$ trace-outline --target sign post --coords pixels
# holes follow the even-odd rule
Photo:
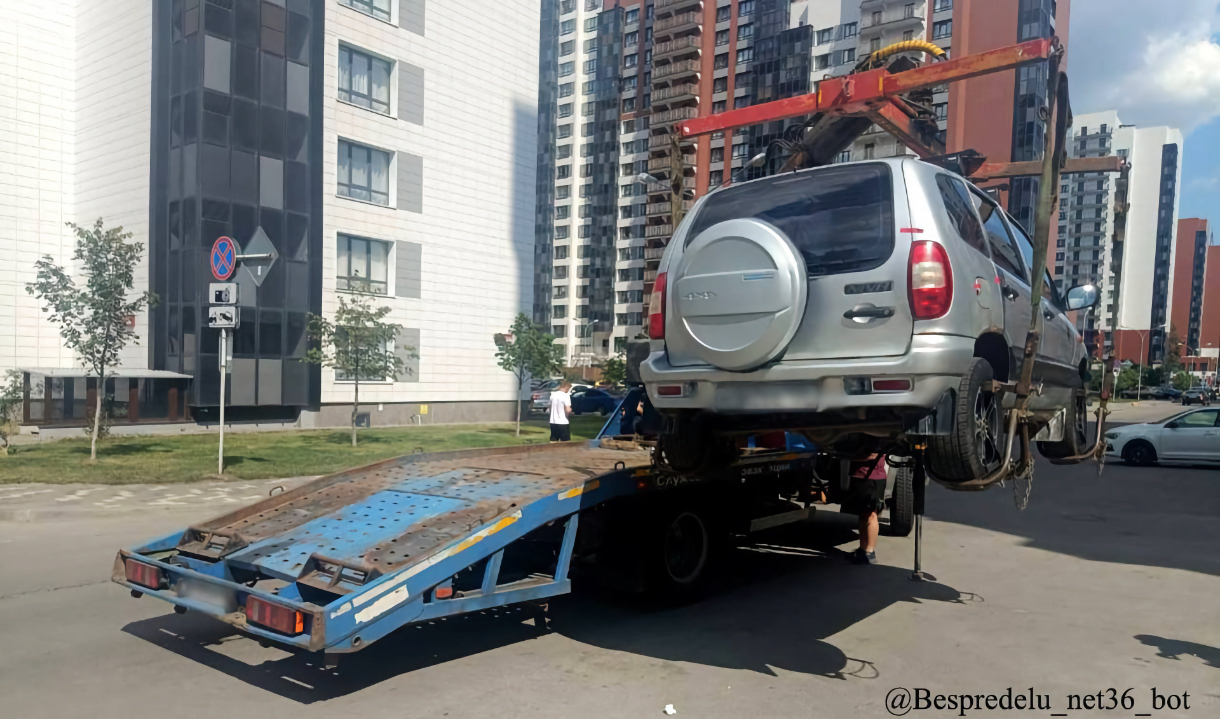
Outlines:
[[[228,368],[227,353],[229,342],[229,329],[222,329],[219,338],[220,384],[219,419],[219,441],[218,464],[218,475],[222,475],[224,467],[224,446],[226,377]]]
[[[209,284],[209,296],[211,303],[208,319],[209,326],[220,330],[218,347],[220,376],[219,397],[219,425],[218,475],[223,474],[226,391],[226,381],[229,368],[229,355],[231,344],[230,330],[239,326],[240,316],[237,308],[238,296],[238,284],[227,282],[235,274],[239,253],[235,241],[228,237],[220,237],[215,242],[209,257],[209,264],[214,277],[220,282]]]

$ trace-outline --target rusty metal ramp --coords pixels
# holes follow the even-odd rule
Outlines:
[[[529,503],[584,484],[588,479],[624,466],[648,464],[648,454],[566,445],[510,448],[408,456],[329,476],[239,511],[190,528],[177,546],[180,553],[207,561],[221,560],[228,565],[342,594],[406,566],[497,518]]]

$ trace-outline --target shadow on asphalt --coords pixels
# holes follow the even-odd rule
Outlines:
[[[1145,645],[1157,648],[1159,657],[1176,660],[1180,660],[1185,656],[1194,656],[1201,660],[1208,666],[1220,669],[1220,649],[1206,645],[1188,641],[1169,639],[1151,635],[1137,635],[1133,637]]]
[[[555,633],[585,644],[675,662],[685,662],[774,674],[774,669],[835,678],[879,678],[872,657],[849,657],[826,639],[898,603],[981,601],[937,582],[911,582],[909,569],[880,565],[861,567],[849,565],[838,545],[854,541],[854,518],[825,511],[814,526],[775,531],[764,537],[762,544],[727,552],[716,578],[701,601],[679,608],[652,610],[624,595],[601,588],[585,588],[553,601],[545,611],[531,606],[516,607],[407,627],[354,654],[343,657],[337,669],[322,669],[320,655],[264,650],[280,657],[254,665],[222,654],[212,648],[238,635],[229,626],[197,614],[170,614],[129,624],[123,631],[250,685],[306,705],[341,697],[406,673]],[[904,563],[908,551],[894,547],[896,555],[882,558]]]

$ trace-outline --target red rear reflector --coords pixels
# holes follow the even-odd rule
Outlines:
[[[449,599],[453,597],[454,591],[452,586],[438,586],[435,590],[434,595],[436,599]]]
[[[666,284],[667,273],[661,271],[655,279],[653,290],[650,296],[649,311],[649,338],[656,340],[664,339]]]
[[[683,389],[681,385],[672,385],[670,386],[658,386],[657,391],[658,395],[663,396],[681,396],[683,393]]]
[[[163,582],[163,576],[161,570],[153,566],[132,560],[126,560],[125,565],[125,576],[129,582],[152,589],[161,589]]]
[[[248,621],[261,626],[284,634],[293,635],[302,634],[304,626],[304,616],[302,612],[263,600],[257,597],[251,596],[247,598],[246,613]]]
[[[899,232],[906,233],[917,234],[921,234],[925,231],[919,228],[911,228],[902,228]]]
[[[910,391],[912,387],[912,382],[908,379],[888,379],[884,380],[872,380],[872,388],[875,392],[898,391]]]
[[[912,247],[909,262],[909,298],[913,317],[917,320],[923,320],[939,318],[947,313],[952,301],[952,271],[946,252],[940,244],[930,241],[914,241]]]

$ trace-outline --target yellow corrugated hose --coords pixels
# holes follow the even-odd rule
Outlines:
[[[901,52],[920,51],[927,53],[939,60],[946,57],[944,50],[932,43],[925,40],[906,40],[883,48],[871,54],[867,60],[865,69],[871,69],[877,66],[881,61],[890,56]]]

